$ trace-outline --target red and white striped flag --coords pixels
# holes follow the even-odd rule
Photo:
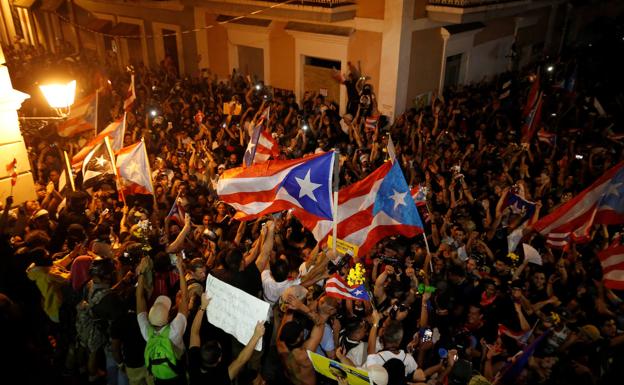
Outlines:
[[[614,225],[624,223],[624,160],[607,171],[589,187],[545,217],[536,222],[532,227],[536,231],[546,237],[549,246],[557,248],[565,248],[571,239],[580,244],[589,240],[589,233],[593,225],[597,224]]]
[[[365,120],[365,130],[368,131],[374,131],[376,128],[378,123],[379,117],[378,115],[374,115],[374,116],[367,117]]]
[[[624,246],[617,246],[608,248],[598,253],[603,273],[603,284],[608,288],[618,290],[624,290]]]
[[[134,74],[132,74],[131,77],[131,81],[125,98],[124,101],[123,108],[124,106],[124,111],[128,112],[131,111],[132,107],[133,104],[136,99],[136,95],[134,81]]]
[[[503,324],[499,324],[498,329],[498,336],[505,335],[513,339],[517,342],[522,345],[526,345],[529,338],[532,333],[532,330],[526,331],[527,332],[521,331],[517,332],[510,329]]]
[[[325,287],[325,291],[329,297],[334,297],[344,299],[352,300],[369,301],[370,299],[368,292],[363,284],[357,286],[351,287],[347,284],[344,279],[337,274],[333,274],[326,282]]]
[[[279,150],[279,145],[275,139],[273,138],[271,134],[263,130],[261,133],[257,144],[255,156],[253,160],[253,164],[266,162],[270,158],[277,159],[280,153]]]
[[[82,99],[74,104],[66,120],[58,124],[57,129],[58,135],[64,137],[71,137],[83,132],[95,129],[97,117],[97,98],[95,93]]]
[[[185,211],[183,206],[181,202],[181,198],[177,197],[176,198],[167,216],[171,220],[173,221],[181,227],[183,227],[185,223]]]
[[[6,169],[9,174],[11,177],[11,186],[15,186],[16,184],[18,175],[17,170],[17,162],[16,158],[13,158],[12,162],[6,165]]]
[[[411,194],[416,206],[422,206],[426,205],[426,187],[421,185],[417,185],[410,190],[410,194]]]

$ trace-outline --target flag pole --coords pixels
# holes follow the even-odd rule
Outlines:
[[[70,182],[70,185],[73,193],[75,190],[75,184],[74,182],[73,175],[69,158],[67,151],[63,151],[66,173],[66,178],[68,178]]]
[[[144,137],[141,137],[141,141],[142,143],[146,161],[147,161],[148,177],[150,184],[154,201],[155,207],[157,204],[154,186],[153,184],[151,167],[149,163],[149,159],[144,139]]]
[[[332,208],[333,226],[332,235],[333,233],[332,244],[332,249],[335,255],[336,251],[337,239],[338,215],[338,196],[339,186],[340,156],[340,152],[337,148],[334,152],[333,177],[332,189],[333,193]]]
[[[97,137],[98,131],[98,127],[99,113],[98,108],[99,110],[99,87],[96,91],[96,95],[95,112],[95,120],[94,124],[95,136],[93,137]]]
[[[113,163],[112,166],[113,171],[118,187],[120,187],[119,192],[119,194],[124,204],[124,206],[127,206],[124,192],[123,191],[123,184],[117,172],[116,159],[112,150],[109,137],[105,135],[104,139],[105,145]]]

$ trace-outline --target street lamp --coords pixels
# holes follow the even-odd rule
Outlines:
[[[72,103],[73,105],[75,99],[76,81],[73,80],[65,84],[52,84],[40,85],[39,87],[50,107],[54,109],[58,116],[48,117],[20,117],[21,120],[65,120],[69,115],[71,108]]]

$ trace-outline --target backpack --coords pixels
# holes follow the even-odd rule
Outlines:
[[[91,280],[86,287],[87,293],[86,298],[81,301],[76,307],[77,311],[76,316],[76,334],[81,345],[87,348],[93,353],[108,342],[108,336],[105,324],[93,314],[93,309],[105,296],[109,294],[110,289],[93,290],[93,283]]]
[[[404,357],[403,361],[397,358],[392,358],[384,362],[383,366],[386,370],[388,374],[388,384],[397,385],[401,385],[406,384],[405,374],[405,370]]]
[[[145,364],[149,372],[157,379],[166,380],[178,377],[178,360],[172,343],[169,338],[170,329],[170,325],[167,325],[157,334],[152,326],[148,324],[148,338],[144,353]]]

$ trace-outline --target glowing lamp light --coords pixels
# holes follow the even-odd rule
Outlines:
[[[547,69],[548,72],[552,72],[554,69],[554,67],[552,66],[548,66]]]
[[[66,84],[58,84],[40,85],[40,88],[49,105],[53,108],[58,109],[69,109],[74,102],[75,98],[76,85],[76,81],[73,80]]]

